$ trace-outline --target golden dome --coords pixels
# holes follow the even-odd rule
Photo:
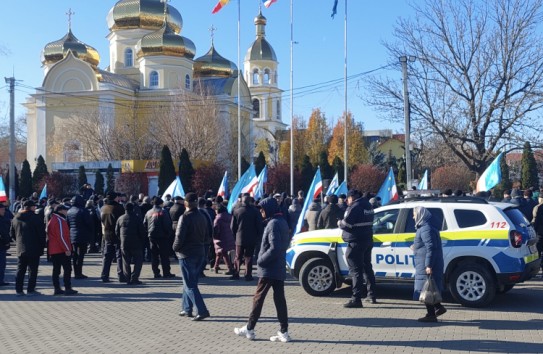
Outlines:
[[[194,58],[196,50],[194,43],[189,39],[176,34],[168,22],[157,31],[144,36],[139,42],[138,45],[139,50],[137,54],[138,58],[146,56],[161,55],[181,57],[192,59]]]
[[[266,25],[267,23],[267,19],[262,14],[262,12],[258,12],[260,13],[255,17],[254,21],[255,25]]]
[[[256,29],[256,39],[248,50],[245,57],[244,61],[257,60],[266,60],[277,61],[277,57],[273,48],[265,38],[265,28],[267,21],[260,11],[259,14],[255,17],[254,22]]]
[[[164,4],[159,0],[119,0],[113,7],[107,15],[108,28],[112,31],[123,29],[134,29],[138,28],[154,30],[158,30],[164,25]],[[180,33],[182,28],[183,22],[181,15],[173,6],[167,5],[167,23],[168,21],[176,34]]]
[[[196,59],[193,65],[194,78],[218,77],[222,77],[226,78],[231,77],[237,77],[238,73],[237,67],[234,63],[223,57],[216,51],[213,44],[212,45],[208,52],[203,56]]]
[[[76,57],[88,63],[94,67],[98,66],[100,59],[100,57],[96,49],[80,41],[75,37],[70,29],[68,33],[62,38],[56,41],[48,43],[44,48],[42,54],[42,64],[53,64],[65,58],[70,49]]]

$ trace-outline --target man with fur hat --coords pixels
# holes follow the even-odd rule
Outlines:
[[[172,223],[170,217],[169,212],[162,208],[163,202],[162,198],[156,197],[153,201],[153,208],[146,213],[143,221],[146,232],[150,242],[152,269],[155,278],[162,278],[159,267],[159,262],[162,267],[163,277],[168,278],[176,277],[171,272],[169,256],[171,252],[171,245],[169,239],[172,232]]]

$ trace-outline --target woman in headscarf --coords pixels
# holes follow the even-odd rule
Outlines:
[[[414,258],[416,271],[414,289],[414,299],[418,300],[424,284],[428,276],[432,276],[439,290],[442,291],[443,287],[443,279],[444,265],[442,245],[440,237],[439,231],[432,223],[432,214],[424,207],[418,206],[414,208],[413,217],[415,221],[416,233],[413,245],[411,247],[414,253]],[[442,315],[448,310],[440,303],[433,305],[426,305],[427,313],[424,317],[417,319],[421,322],[437,322],[437,317]]]

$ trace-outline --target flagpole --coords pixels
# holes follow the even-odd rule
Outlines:
[[[290,38],[291,36],[290,45],[290,112],[291,116],[290,147],[290,192],[291,196],[294,196],[294,145],[294,124],[293,101],[293,43],[294,45],[293,36],[293,0],[290,0]]]
[[[241,163],[241,128],[241,94],[240,89],[241,87],[240,82],[241,78],[239,77],[240,73],[240,4],[241,0],[238,0],[238,10],[237,33],[237,68],[238,72],[237,73],[238,77],[237,80],[238,102],[237,112],[238,132],[238,181],[241,177],[241,168],[242,170]]]
[[[348,129],[347,125],[348,121],[348,116],[347,85],[347,0],[344,0],[345,4],[344,27],[344,112],[345,116],[344,133],[344,180],[347,181],[348,179],[348,152],[347,135]]]

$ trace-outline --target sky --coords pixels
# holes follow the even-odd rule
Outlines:
[[[44,76],[39,57],[45,45],[64,36],[68,30],[68,9],[76,13],[72,18],[72,31],[78,39],[97,49],[101,57],[99,67],[103,69],[109,65],[109,43],[106,37],[109,32],[106,21],[107,14],[117,0],[63,0],[45,1],[41,0],[9,1],[3,0],[0,5],[0,46],[6,53],[0,53],[0,75],[7,77],[14,76],[23,86],[16,87],[16,118],[26,112],[22,104],[28,95],[35,92],[32,88],[41,87]],[[345,0],[339,0],[336,17],[331,19],[333,0],[294,0],[294,13],[293,30],[295,42],[293,60],[294,114],[309,119],[312,109],[319,108],[333,124],[344,112],[344,26]],[[171,0],[170,5],[175,7],[183,18],[183,28],[181,34],[194,42],[196,47],[196,58],[205,54],[209,49],[211,40],[209,28],[215,26],[215,48],[224,57],[237,64],[238,2],[241,8],[240,26],[241,68],[247,50],[255,39],[254,17],[258,14],[260,0],[233,0],[216,14],[210,13],[218,0]],[[359,75],[386,65],[398,59],[388,57],[382,44],[382,40],[393,40],[392,33],[399,17],[408,17],[412,12],[407,0],[383,0],[379,1],[347,0],[348,12],[347,29],[347,66],[348,76]],[[290,0],[277,0],[270,8],[261,7],[263,14],[267,19],[266,38],[275,50],[279,63],[279,88],[284,89],[283,104],[283,122],[289,125],[291,108],[290,93],[290,49],[291,37],[290,14]],[[367,107],[361,98],[368,94],[359,80],[353,80],[348,87],[348,107],[357,121],[362,122],[366,130],[391,129],[395,132],[403,132],[403,126],[379,119],[377,114],[371,107]],[[9,95],[7,86],[3,79],[0,83],[0,124],[5,125],[9,120]],[[394,78],[401,86],[401,72],[396,65],[376,72]]]

